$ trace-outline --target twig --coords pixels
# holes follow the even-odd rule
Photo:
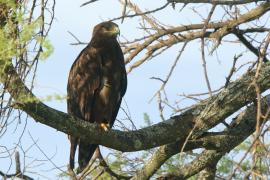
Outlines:
[[[211,9],[205,22],[205,24],[203,28],[203,33],[202,31],[203,35],[201,41],[201,47],[202,63],[204,64],[202,64],[204,72],[204,75],[206,82],[210,97],[212,97],[212,92],[210,82],[208,76],[206,64],[205,54],[204,45],[205,47],[204,40],[204,35],[206,31],[207,26],[211,18],[211,17],[213,14],[216,7],[216,5],[214,4]]]
[[[16,178],[20,178],[24,180],[34,180],[34,179],[22,173],[21,170],[20,157],[19,152],[16,151],[15,156],[16,170],[15,174],[6,174],[1,171],[0,170],[0,174],[4,179],[8,178],[12,178],[12,179]]]
[[[69,31],[66,31],[78,42],[76,43],[70,43],[70,45],[81,45],[88,44],[88,43],[80,41],[74,34]]]
[[[128,4],[127,0],[125,0],[123,7],[122,16],[121,23],[123,23],[125,16],[126,18],[126,14],[127,2]]]
[[[164,114],[163,116],[163,111],[164,107],[162,105],[161,93],[159,92],[158,91],[157,98],[158,107],[160,118],[163,120],[161,121],[165,121]]]
[[[165,80],[162,80],[160,79],[163,83],[159,89],[150,100],[150,103],[156,95],[161,91],[164,90],[164,89],[172,74],[181,56],[184,51],[185,48],[188,43],[189,42],[185,42],[182,47],[174,61],[172,66],[171,67],[171,68]],[[153,77],[152,79],[154,79]],[[157,79],[156,77],[155,79]]]
[[[130,18],[138,16],[146,15],[149,14],[154,13],[163,9],[167,7],[170,3],[167,2],[166,4],[160,7],[149,11],[141,12],[135,12],[135,14],[130,14],[132,15],[123,14],[123,12],[121,17],[119,17],[111,19],[111,21],[119,20],[119,19],[123,20],[125,18]],[[125,3],[127,6],[126,1],[126,0],[125,1]],[[124,13],[124,10],[123,11]]]
[[[167,0],[168,2],[175,3],[182,3],[186,4],[191,3],[207,3],[219,5],[229,5],[229,6],[245,4],[261,1],[266,1],[264,0],[255,0],[257,1],[251,0]]]
[[[100,161],[100,165],[103,167],[103,171],[107,172],[109,174],[117,179],[121,179],[124,180],[132,178],[129,176],[124,176],[120,174],[115,173],[109,166],[104,159],[101,153],[99,148],[97,148],[96,153],[97,153],[97,157],[98,157]]]
[[[244,37],[243,32],[242,32],[237,29],[233,31],[233,32],[244,45],[252,52],[258,57],[260,56],[260,52],[258,48],[256,48]],[[269,61],[265,55],[263,58],[263,62],[267,62]]]
[[[68,173],[64,171],[55,164],[52,160],[52,158],[49,158],[46,154],[37,143],[37,142],[32,136],[30,132],[28,132],[29,135],[34,144],[38,149],[46,158],[54,167],[63,173],[67,175],[70,175]]]
[[[91,3],[93,3],[99,0],[90,0],[90,1],[83,3],[80,7],[86,6],[87,5]]]
[[[230,80],[232,76],[236,69],[235,67],[236,63],[236,61],[243,55],[241,54],[237,55],[239,56],[234,56],[233,64],[229,74],[227,78],[226,76],[226,82],[224,87],[227,88],[227,87],[230,82]]]

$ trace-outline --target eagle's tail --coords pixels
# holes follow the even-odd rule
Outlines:
[[[78,159],[79,167],[79,171],[80,171],[84,170],[87,166],[93,155],[95,151],[98,146],[97,144],[90,144],[87,142],[82,141],[84,140],[80,140],[79,145],[79,152]]]
[[[69,135],[70,144],[71,144],[70,148],[70,152],[69,167],[73,170],[74,168],[74,159],[77,146],[78,142],[78,138],[77,138],[70,136]]]

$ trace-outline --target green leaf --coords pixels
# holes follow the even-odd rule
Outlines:
[[[42,51],[40,55],[40,59],[42,60],[46,59],[53,53],[54,49],[52,45],[48,39],[45,39],[42,43]]]

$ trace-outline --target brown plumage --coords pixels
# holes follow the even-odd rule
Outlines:
[[[107,124],[112,127],[118,112],[121,102],[126,90],[127,84],[126,72],[124,63],[124,59],[122,51],[118,43],[116,38],[119,33],[118,26],[112,22],[104,22],[95,26],[90,43],[81,52],[73,64],[70,71],[67,88],[68,98],[67,102],[69,114],[80,118],[91,123]],[[79,155],[78,155],[79,171],[83,170],[87,165],[98,145],[96,144],[91,144],[86,140],[81,140],[74,137],[70,137],[71,148],[70,149],[70,167],[74,169],[74,158],[77,145],[79,146]]]

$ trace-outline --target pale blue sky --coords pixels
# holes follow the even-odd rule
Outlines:
[[[54,53],[46,60],[40,62],[35,83],[35,88],[34,93],[40,97],[44,97],[54,94],[66,95],[66,88],[68,73],[72,63],[84,46],[73,46],[69,44],[75,41],[67,31],[73,32],[81,41],[87,42],[91,39],[92,28],[98,23],[111,17],[117,17],[121,15],[122,8],[117,1],[111,0],[105,0],[83,7],[79,7],[85,0],[76,1],[72,0],[58,0],[56,3],[56,18],[49,36],[49,38],[54,47]],[[160,121],[157,109],[156,99],[149,103],[149,101],[159,87],[161,83],[149,79],[154,76],[165,78],[171,65],[176,57],[181,47],[179,45],[174,47],[167,52],[143,65],[128,75],[128,87],[125,99],[128,105],[133,120],[138,128],[142,125],[144,112],[148,113],[151,119],[155,122]],[[177,94],[184,94],[203,92],[207,92],[207,88],[205,83],[200,55],[200,44],[197,39],[187,46],[187,48],[176,68],[173,77],[168,84],[167,92],[172,104],[181,99]],[[27,123],[27,128],[22,138],[22,145],[25,150],[33,143],[30,138],[28,132],[28,130],[49,158],[54,155],[52,161],[59,167],[67,165],[69,154],[69,142],[66,135],[53,129],[29,119]],[[212,89],[216,89],[224,83],[232,62],[233,57],[236,53],[245,50],[226,45],[224,42],[224,46],[218,49],[219,55],[219,61],[216,55],[207,58],[209,76],[211,81]],[[185,10],[180,14],[178,10],[173,11],[169,6],[167,10],[157,14],[158,19],[162,22],[168,24],[175,25],[200,22],[199,16],[190,16],[191,11]],[[126,19],[123,24],[117,21],[120,27],[122,35],[129,39],[141,35],[137,19],[132,20]],[[46,164],[36,168],[41,174],[53,179],[58,171],[45,171],[55,168],[53,164],[49,162],[45,162]],[[18,133],[13,134],[13,130],[6,133],[5,139],[0,139],[0,144],[12,147],[17,141]],[[32,158],[26,158],[26,164],[30,163],[33,159],[47,159],[35,146],[26,153]],[[66,112],[66,102],[54,100],[45,103],[59,110]],[[137,0],[138,5],[144,4],[144,8],[152,9],[161,5],[164,1],[152,3],[148,1]],[[0,170],[7,170],[6,164],[10,161],[0,159]],[[179,104],[181,108],[192,103],[192,101],[186,101]],[[167,118],[173,112],[168,108],[165,113]],[[201,12],[206,12],[207,7],[200,7]],[[22,131],[24,122],[22,122],[18,131]],[[254,56],[249,56],[249,60],[253,60]],[[14,173],[14,168],[11,168],[10,173]],[[37,162],[33,166],[43,162]],[[31,171],[31,167],[27,170]]]

